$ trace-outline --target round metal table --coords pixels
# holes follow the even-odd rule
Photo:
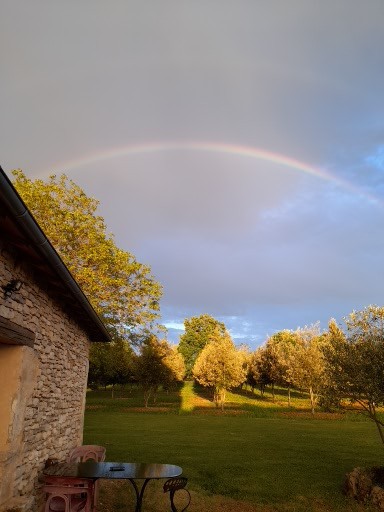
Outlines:
[[[101,479],[124,479],[130,481],[135,491],[136,497],[136,503],[135,512],[141,512],[145,488],[150,480],[155,479],[166,479],[178,476],[182,474],[182,468],[178,466],[169,464],[147,463],[131,463],[109,462],[96,462],[91,459],[85,462],[75,463],[58,463],[50,466],[43,471],[44,475],[71,478],[86,478],[94,480]],[[140,488],[135,480],[144,480]]]

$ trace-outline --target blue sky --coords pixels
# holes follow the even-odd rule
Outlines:
[[[237,343],[244,342],[255,348],[277,329],[293,329],[319,321],[324,329],[332,316],[340,323],[343,317],[370,304],[383,305],[384,137],[384,6],[382,1],[236,1],[125,0],[68,2],[4,0],[0,22],[0,46],[2,69],[1,165],[8,174],[20,167],[30,178],[65,173],[100,201],[100,211],[120,247],[133,253],[139,261],[148,264],[165,289],[162,304],[163,321],[169,328],[169,340],[176,342],[185,317],[208,313],[224,322]],[[264,152],[277,156],[268,160],[256,156]],[[227,147],[248,148],[238,152],[219,150]],[[297,161],[297,165],[282,165],[286,159]],[[203,150],[207,145],[218,150]]]

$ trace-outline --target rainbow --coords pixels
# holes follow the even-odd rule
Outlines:
[[[185,142],[168,142],[145,143],[124,146],[93,153],[83,157],[54,165],[53,170],[58,169],[62,172],[84,168],[93,164],[114,159],[136,155],[143,155],[163,152],[186,151],[216,153],[255,159],[276,164],[280,166],[299,171],[333,183],[353,193],[366,197],[371,201],[378,202],[378,198],[363,191],[349,182],[338,177],[323,169],[318,168],[287,156],[254,147],[221,143],[189,141]],[[52,167],[50,173],[44,171],[44,174],[52,174]]]

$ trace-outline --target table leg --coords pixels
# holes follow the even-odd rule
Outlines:
[[[141,512],[142,510],[142,504],[144,492],[147,485],[150,480],[151,479],[145,479],[145,480],[140,490],[139,489],[134,479],[129,479],[135,491],[136,497],[136,503],[135,512]]]

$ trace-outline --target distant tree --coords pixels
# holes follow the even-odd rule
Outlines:
[[[135,356],[134,367],[134,374],[137,381],[141,385],[144,395],[144,406],[148,407],[150,396],[155,402],[157,390],[161,386],[168,387],[173,383],[183,380],[185,368],[181,355],[165,340],[159,340],[155,335],[150,335],[144,340],[139,349],[139,354]]]
[[[242,366],[244,371],[245,377],[244,381],[240,384],[240,388],[241,388],[246,384],[248,384],[247,380],[248,370],[250,365],[251,355],[250,349],[248,345],[246,344],[242,344],[238,346],[237,345],[237,349],[241,358],[242,362]]]
[[[383,336],[384,330],[384,308],[376,305],[370,305],[359,311],[354,311],[351,313],[344,319],[347,327],[349,337],[353,337],[355,339],[363,339],[366,334],[379,338]]]
[[[257,366],[255,362],[254,352],[252,352],[249,357],[248,363],[246,371],[246,384],[251,387],[251,391],[253,395],[254,389],[258,386],[257,373],[255,377],[255,373],[257,370]]]
[[[122,340],[116,340],[111,343],[92,343],[90,350],[90,357],[88,381],[89,385],[93,387],[112,385],[112,398],[114,395],[114,386],[117,384],[125,384],[132,381],[133,364],[134,354],[132,349],[126,341]]]
[[[321,389],[319,399],[319,405],[325,410],[331,411],[342,407],[342,401],[345,397],[344,392],[341,392],[339,384],[334,380],[334,372],[337,367],[337,371],[341,371],[338,361],[334,367],[335,361],[336,351],[334,350],[337,346],[341,350],[346,340],[346,336],[342,329],[337,324],[335,320],[331,319],[328,325],[328,331],[326,334],[327,342],[322,349],[324,357],[324,378]]]
[[[251,356],[247,374],[247,381],[253,389],[257,386],[260,390],[262,396],[263,396],[267,385],[271,385],[273,400],[275,399],[274,385],[279,381],[281,371],[280,370],[280,366],[275,346],[267,341],[266,344],[256,349]]]
[[[261,352],[261,357],[260,361],[261,369],[265,385],[271,385],[272,395],[273,401],[275,401],[275,384],[282,380],[282,368],[280,362],[279,356],[276,345],[269,338],[266,343]]]
[[[225,334],[226,330],[225,325],[207,314],[203,314],[197,317],[192,317],[184,320],[185,333],[180,336],[178,350],[182,355],[184,359],[186,368],[186,377],[189,378],[192,376],[192,369],[199,354],[208,343],[210,341],[210,337],[217,329],[221,334]]]
[[[96,389],[100,386],[106,387],[109,383],[110,376],[109,359],[109,353],[110,347],[108,343],[93,343],[90,348],[89,359],[88,385],[92,388]]]
[[[134,354],[132,349],[128,343],[124,340],[118,339],[109,344],[109,354],[108,362],[110,370],[110,375],[109,382],[112,386],[112,398],[114,391],[114,386],[117,384],[125,384],[133,380],[133,360]]]
[[[289,365],[288,373],[290,381],[299,388],[308,390],[310,396],[311,410],[313,415],[315,411],[315,407],[319,394],[324,382],[324,363],[323,348],[326,342],[326,337],[320,333],[319,324],[314,324],[308,327],[300,328],[295,331],[296,337],[296,342],[289,353],[288,367]]]
[[[208,344],[203,349],[198,356],[195,364],[193,368],[193,375],[200,384],[207,387],[212,387],[214,392],[214,402],[216,406],[224,409],[224,405],[226,397],[226,391],[243,383],[246,377],[246,371],[243,364],[244,360],[243,355],[235,346],[231,338],[227,332],[223,333],[218,326],[210,336]]]
[[[252,387],[252,393],[257,386],[259,388],[262,396],[264,395],[266,385],[269,383],[267,374],[264,372],[263,363],[263,357],[264,347],[259,347],[250,355],[249,364],[247,370],[246,378],[246,382]]]
[[[185,374],[185,366],[184,359],[175,346],[170,346],[170,349],[165,357],[164,362],[168,368],[170,368],[172,372],[171,379],[170,379],[162,384],[163,388],[167,390],[177,384],[183,381]]]
[[[159,301],[162,291],[160,286],[151,275],[149,267],[138,262],[133,255],[116,247],[112,234],[107,234],[103,218],[97,215],[98,201],[87,196],[83,190],[64,175],[58,177],[52,176],[46,181],[28,179],[21,170],[13,171],[15,187],[60,256],[114,337],[119,338],[132,339],[141,332],[149,332],[159,316]]]
[[[347,327],[347,335],[339,328],[334,320],[330,321],[328,333],[329,344],[325,346],[324,351],[326,370],[328,377],[328,393],[338,400],[347,398],[353,403],[360,405],[362,413],[367,415],[376,425],[382,442],[384,443],[384,424],[378,412],[378,407],[384,405],[384,307],[371,305],[361,311],[354,311],[344,319]]]
[[[283,330],[275,333],[268,339],[267,344],[273,347],[275,356],[278,362],[276,365],[276,378],[279,384],[288,388],[288,406],[291,406],[291,390],[293,383],[289,369],[291,353],[294,349],[298,335],[294,332],[289,330]]]

